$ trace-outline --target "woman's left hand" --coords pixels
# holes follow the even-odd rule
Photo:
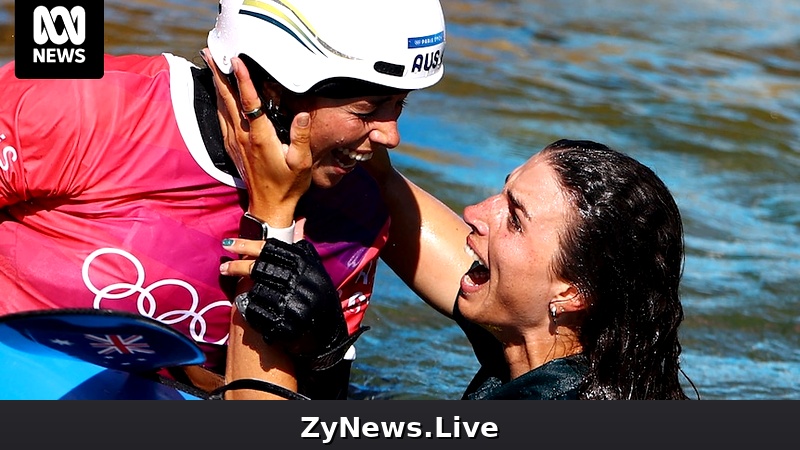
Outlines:
[[[231,252],[248,257],[244,259],[234,260],[223,263],[220,267],[220,274],[227,276],[249,277],[255,260],[260,254],[264,245],[265,241],[255,240],[251,240],[238,238],[236,239],[230,239],[231,244],[227,245],[223,241],[223,248]],[[296,222],[294,238],[295,242],[303,238],[305,218],[299,218]]]

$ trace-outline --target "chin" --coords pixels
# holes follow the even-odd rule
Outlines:
[[[462,315],[468,320],[472,321],[472,312],[471,301],[468,295],[459,290],[456,300],[458,308]]]
[[[343,176],[338,174],[321,172],[315,172],[312,176],[312,183],[316,186],[323,189],[330,188],[338,184],[342,180]]]

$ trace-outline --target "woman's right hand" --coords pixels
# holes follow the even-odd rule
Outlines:
[[[309,188],[311,181],[312,154],[310,148],[310,113],[302,112],[294,117],[290,133],[291,145],[283,144],[277,136],[273,125],[265,114],[254,118],[245,117],[244,111],[251,111],[257,108],[265,108],[242,59],[232,57],[232,65],[238,88],[238,93],[214,63],[206,48],[202,53],[212,71],[217,93],[217,101],[226,149],[236,166],[246,186],[249,196],[249,212],[274,228],[282,228],[291,225],[295,207],[300,198]]]

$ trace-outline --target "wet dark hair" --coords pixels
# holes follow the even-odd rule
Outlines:
[[[583,399],[687,399],[679,380],[681,347],[678,337],[678,328],[684,317],[679,295],[679,285],[682,275],[684,256],[683,230],[680,212],[669,190],[652,170],[628,156],[593,141],[560,140],[543,149],[542,154],[553,169],[576,210],[561,238],[561,248],[552,267],[556,275],[575,285],[587,304],[587,310],[577,334],[590,367],[580,394]]]

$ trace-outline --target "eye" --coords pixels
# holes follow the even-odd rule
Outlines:
[[[354,112],[354,116],[355,115],[361,119],[367,121],[372,118],[375,114],[378,108],[374,108],[376,109],[373,109],[368,112]]]
[[[513,207],[509,207],[509,213],[507,221],[508,225],[508,228],[512,231],[518,232],[522,232],[521,222],[518,215]]]
[[[505,195],[507,200],[508,214],[507,225],[509,229],[520,234],[523,230],[520,218],[520,214],[529,220],[530,217],[524,206],[517,198],[512,191],[507,188],[504,188]]]
[[[406,97],[399,100],[394,104],[384,101],[377,104],[371,104],[360,109],[360,111],[354,111],[353,114],[361,119],[365,121],[376,120],[380,117],[393,117],[396,119],[402,112],[407,103]]]

